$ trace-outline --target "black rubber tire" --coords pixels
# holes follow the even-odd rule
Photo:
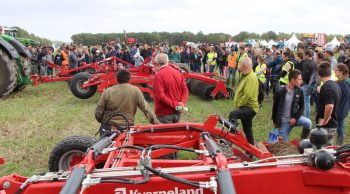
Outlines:
[[[30,59],[27,57],[25,57],[21,56],[21,61],[23,62],[23,66],[24,68],[22,72],[21,73],[23,77],[28,76],[30,76],[31,70],[31,66]],[[23,84],[17,84],[14,90],[15,91],[20,91],[26,88],[27,85]],[[17,65],[19,65],[18,63]]]
[[[234,95],[234,91],[232,89],[227,87],[226,89],[228,93],[229,97],[228,95],[227,99],[233,99]]]
[[[10,94],[14,89],[16,85],[17,77],[16,64],[15,60],[12,60],[6,51],[1,48],[0,49],[0,98],[4,97]]]
[[[81,72],[74,75],[72,79],[70,80],[68,84],[73,95],[81,99],[87,99],[91,97],[95,94],[97,90],[97,86],[92,86],[88,88],[84,89],[83,89],[79,86],[84,82],[88,80],[91,76],[91,74],[85,72]]]
[[[289,142],[277,142],[273,144],[268,148],[269,152],[276,156],[281,156],[290,155],[299,154],[297,147],[293,144]]]
[[[71,136],[65,138],[56,145],[52,150],[49,157],[49,163],[48,161],[49,171],[52,172],[56,172],[60,170],[68,170],[66,169],[60,169],[59,165],[60,161],[61,158],[67,153],[71,151],[79,151],[85,153],[89,147],[90,148],[95,142],[94,138],[83,136]]]

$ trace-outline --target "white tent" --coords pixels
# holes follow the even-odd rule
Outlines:
[[[272,40],[271,39],[268,43],[268,48],[272,48],[272,45],[277,45],[278,43]]]
[[[291,49],[291,50],[295,50],[298,44],[299,43],[301,42],[295,35],[294,33],[291,38],[285,42],[285,47],[287,47]]]
[[[327,43],[325,47],[327,48],[331,48],[334,49],[335,47],[340,45],[340,43],[335,36],[332,41],[328,43]]]
[[[261,46],[267,47],[268,46],[268,42],[265,40],[260,40],[259,42]]]

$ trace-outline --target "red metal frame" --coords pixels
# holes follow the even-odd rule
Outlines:
[[[218,170],[229,169],[237,192],[239,194],[262,193],[283,193],[290,194],[298,193],[327,194],[350,193],[350,163],[336,163],[335,167],[328,171],[323,171],[316,168],[301,164],[297,165],[269,166],[258,168],[247,169],[243,168],[239,169],[230,168],[229,165],[241,164],[242,160],[236,157],[226,158],[222,153],[218,153],[215,157],[207,157],[202,155],[192,160],[178,160],[156,159],[157,157],[166,155],[175,152],[171,149],[158,149],[151,152],[152,162],[152,167],[157,168],[166,168],[170,167],[179,169],[191,166],[194,167],[204,167],[210,165],[217,170],[205,170],[197,172],[185,173],[176,173],[176,176],[194,181],[207,181],[212,177],[216,177]],[[271,157],[272,153],[264,152],[249,144],[240,131],[233,133],[227,133],[227,131],[216,127],[219,117],[217,116],[211,116],[204,124],[188,123],[166,124],[146,126],[136,126],[132,129],[137,133],[133,133],[129,136],[124,133],[115,138],[115,143],[112,147],[119,147],[123,145],[136,145],[144,147],[156,144],[167,144],[176,145],[187,148],[193,148],[205,151],[207,149],[203,144],[205,142],[201,135],[202,132],[206,132],[212,136],[216,136],[226,140],[257,157],[261,159]],[[169,193],[175,194],[184,193],[202,194],[213,193],[212,190],[193,187],[164,179],[156,176],[151,176],[150,181],[144,184],[139,185],[115,183],[103,183],[92,186],[86,189],[83,193],[116,193],[120,194]],[[111,172],[122,171],[124,167],[136,167],[141,153],[133,150],[125,149],[117,160],[117,155],[121,152],[114,150],[107,154],[102,155],[95,159],[92,150],[89,151],[84,159],[78,166],[84,166],[87,173],[96,173],[95,168],[96,164],[103,162],[106,172]],[[59,193],[65,182],[57,180],[55,181],[47,181],[29,184],[21,193],[39,194],[44,193]],[[14,193],[27,178],[14,174],[12,175],[0,178],[0,193]],[[139,175],[133,176],[131,175],[127,178],[142,179]],[[10,185],[10,188],[3,188],[4,185]]]
[[[117,68],[117,61],[121,61],[119,60],[115,57],[111,57],[99,62],[89,63],[91,64],[82,63],[82,66],[72,69],[67,69],[61,66],[59,66],[51,62],[47,62],[49,66],[53,68],[58,70],[58,73],[53,77],[38,75],[31,75],[31,79],[33,83],[33,86],[37,86],[37,85],[50,82],[63,81],[67,81],[73,78],[72,73],[75,73],[82,70],[88,69],[92,69],[96,72],[99,73],[104,72],[115,71]]]

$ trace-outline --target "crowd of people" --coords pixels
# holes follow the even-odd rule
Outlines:
[[[32,63],[32,73],[53,76],[53,70],[47,64],[47,60],[68,69],[73,69],[85,63],[100,61],[110,57],[115,56],[135,66],[140,66],[144,60],[149,57],[155,58],[160,56],[158,63],[168,67],[168,62],[187,64],[190,69],[195,72],[215,72],[226,78],[226,84],[236,90],[234,100],[235,109],[230,113],[229,119],[241,119],[244,131],[249,142],[254,145],[252,125],[253,118],[258,113],[260,105],[257,100],[260,82],[263,86],[264,95],[268,96],[271,90],[274,96],[272,112],[272,119],[275,127],[279,129],[282,140],[287,141],[290,132],[294,126],[303,126],[300,138],[307,138],[312,127],[311,104],[315,104],[316,123],[327,129],[332,136],[337,131],[336,145],[344,144],[344,123],[350,108],[350,82],[349,78],[350,58],[350,49],[342,50],[321,50],[308,48],[302,44],[298,45],[297,51],[292,51],[288,48],[280,49],[275,46],[271,48],[255,48],[250,45],[242,44],[229,47],[205,44],[194,47],[187,45],[182,45],[170,47],[166,44],[148,46],[147,44],[142,45],[136,44],[130,45],[112,42],[101,46],[88,47],[73,45],[64,45],[55,51],[49,46],[40,47],[35,49],[29,46],[29,50],[33,54]],[[156,107],[171,106],[171,111],[156,110],[157,117],[152,122],[164,122],[169,119],[175,122],[179,120],[178,111],[173,110],[175,106],[184,106],[188,98],[181,95],[185,92],[182,85],[178,85],[182,77],[177,76],[175,80],[168,80],[170,76],[161,76],[161,74],[175,74],[172,69],[160,67],[161,71],[157,75],[155,81],[155,93],[159,92],[159,102],[155,96]],[[164,90],[163,83],[175,85],[168,91]],[[145,114],[150,115],[144,105],[140,105]],[[172,115],[166,119],[159,117]],[[336,51],[339,55],[337,60],[335,56]],[[159,84],[156,80],[161,80]],[[168,114],[163,115],[164,111]]]

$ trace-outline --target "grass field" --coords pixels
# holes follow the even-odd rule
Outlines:
[[[8,99],[0,100],[0,157],[5,158],[7,164],[0,166],[0,177],[15,172],[26,176],[47,171],[47,163],[50,152],[54,145],[65,137],[72,135],[87,135],[91,136],[95,134],[99,126],[94,117],[94,112],[99,96],[99,94],[88,100],[81,100],[73,96],[68,89],[66,82],[41,85],[37,87],[28,86],[24,91],[12,94]],[[191,95],[188,102],[189,112],[183,114],[181,120],[187,122],[203,122],[211,114],[217,114],[227,117],[232,108],[233,104],[232,100],[221,100],[209,102],[201,100],[200,98]],[[253,127],[255,139],[258,141],[263,141],[267,139],[268,132],[272,129],[271,113],[272,105],[272,99],[269,97],[265,99],[264,104],[260,111],[254,120]],[[136,119],[136,124],[143,124],[148,122],[139,110]],[[292,131],[291,138],[298,137],[302,129],[296,128]],[[346,123],[346,129],[350,126],[349,118]],[[349,130],[346,131],[347,137],[349,136]],[[349,138],[346,139],[346,143],[349,143]]]

